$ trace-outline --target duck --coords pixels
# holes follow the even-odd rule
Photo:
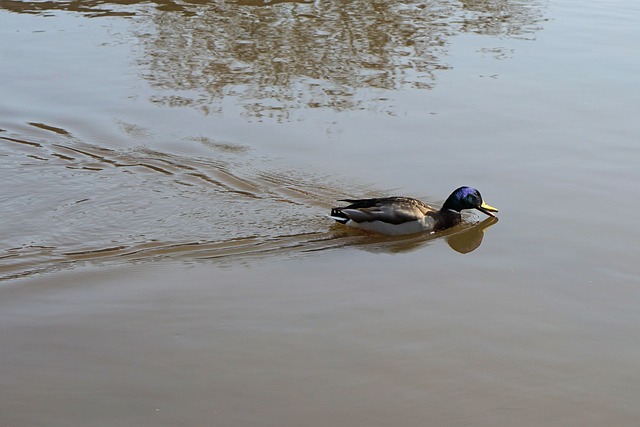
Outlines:
[[[453,191],[439,210],[417,199],[409,197],[391,197],[360,199],[343,199],[338,201],[350,203],[346,206],[332,208],[329,217],[339,223],[347,226],[387,235],[399,235],[440,231],[454,226],[462,221],[461,211],[467,209],[476,209],[491,217],[496,217],[497,209],[485,203],[479,191],[473,187],[463,186]]]

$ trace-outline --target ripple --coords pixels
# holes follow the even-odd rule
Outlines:
[[[225,142],[219,151],[217,142],[207,141],[212,148],[211,157],[189,157],[145,149],[125,150],[107,149],[77,140],[69,131],[49,124],[36,127],[44,134],[25,136],[10,130],[0,138],[0,150],[4,165],[0,177],[10,190],[2,197],[3,215],[9,219],[1,225],[0,279],[9,279],[68,268],[83,263],[115,262],[120,263],[146,261],[164,258],[234,263],[274,256],[291,257],[352,246],[371,251],[392,253],[417,249],[448,233],[396,239],[369,235],[334,225],[324,216],[336,200],[379,192],[354,184],[348,189],[338,183],[336,178],[311,174],[307,171],[274,169],[265,158],[257,158],[248,150],[227,150]],[[463,238],[463,245],[475,249],[481,240],[483,230],[491,224],[479,228],[471,221],[452,231],[460,239],[462,233],[476,232],[476,238]]]

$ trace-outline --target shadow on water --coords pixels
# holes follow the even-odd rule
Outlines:
[[[469,33],[501,37],[534,38],[544,18],[538,1],[482,0],[455,2],[440,0],[407,0],[400,2],[354,0],[346,2],[322,1],[274,1],[240,0],[188,1],[58,1],[37,2],[0,0],[0,8],[16,12],[45,14],[61,10],[78,12],[90,16],[132,16],[132,30],[141,45],[137,62],[142,75],[156,91],[150,101],[163,106],[196,108],[204,114],[219,113],[226,109],[239,108],[247,119],[273,118],[288,121],[292,110],[326,108],[337,111],[372,110],[395,115],[393,91],[406,88],[427,89],[434,87],[438,72],[451,68],[445,61],[450,40],[457,35]]]
[[[109,262],[126,263],[163,258],[237,263],[268,256],[295,257],[321,251],[352,247],[378,253],[399,253],[418,249],[443,236],[455,251],[466,253],[479,247],[485,229],[495,222],[487,221],[476,224],[468,222],[444,233],[394,238],[364,234],[332,223],[325,215],[338,198],[361,196],[372,196],[381,192],[354,185],[347,190],[331,177],[311,175],[307,172],[273,170],[266,160],[254,158],[247,147],[199,138],[200,142],[212,150],[208,158],[187,158],[142,148],[118,151],[84,143],[75,139],[72,132],[59,127],[41,123],[28,123],[32,133],[28,138],[6,131],[0,133],[0,154],[3,158],[4,174],[13,192],[0,200],[9,216],[2,224],[2,248],[0,254],[0,279],[7,279],[74,266],[81,263]]]

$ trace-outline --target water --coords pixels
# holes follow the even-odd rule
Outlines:
[[[0,425],[488,425],[637,425],[640,420],[638,249],[638,142],[639,8],[633,1],[579,3],[567,0],[481,2],[173,2],[161,5],[139,2],[0,2],[0,182],[0,340]],[[462,225],[442,234],[393,238],[363,235],[342,228],[323,217],[338,198],[396,194],[415,196],[437,205],[459,185],[473,185],[500,211],[497,223],[471,214]]]

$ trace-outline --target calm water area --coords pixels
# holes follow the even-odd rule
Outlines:
[[[254,0],[112,1],[0,1],[0,427],[140,426],[640,426],[640,41],[640,2],[633,0],[554,0],[258,1]],[[497,221],[469,212],[463,223],[446,232],[390,238],[350,231],[325,217],[338,199],[392,195],[414,196],[437,206],[460,185],[474,185],[499,212]]]

